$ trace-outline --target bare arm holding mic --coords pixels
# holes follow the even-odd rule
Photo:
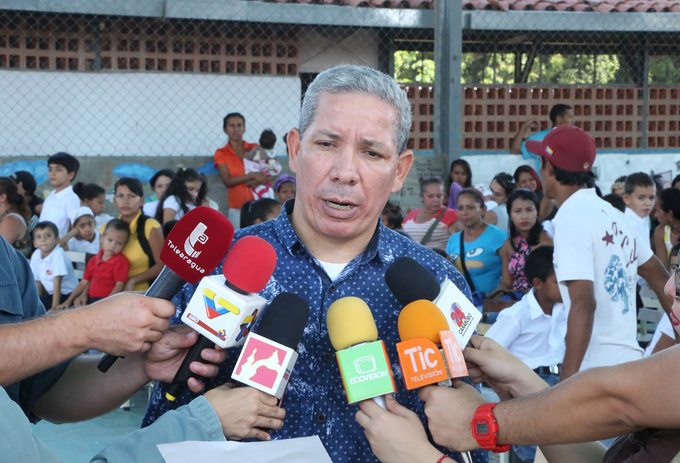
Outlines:
[[[232,225],[222,214],[208,207],[201,206],[196,208],[185,215],[172,230],[163,244],[159,262],[166,264],[155,281],[146,292],[146,296],[167,300],[171,300],[180,289],[187,283],[196,283],[204,276],[208,275],[217,267],[233,241],[234,229]],[[103,357],[98,366],[101,372],[106,372],[118,358],[114,353],[103,350],[108,353]]]

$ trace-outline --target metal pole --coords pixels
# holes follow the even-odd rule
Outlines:
[[[643,149],[647,149],[648,145],[648,120],[649,98],[649,49],[647,37],[645,35],[642,39],[643,43],[643,90],[642,113],[642,142],[640,148]]]
[[[442,155],[448,155],[449,162],[460,158],[461,146],[462,81],[462,0],[436,0],[435,5],[435,120],[435,154]]]

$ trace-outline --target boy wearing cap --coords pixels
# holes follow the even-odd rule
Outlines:
[[[550,131],[542,141],[527,141],[526,149],[541,157],[541,177],[545,194],[556,202],[559,209],[553,221],[555,227],[554,248],[554,265],[568,317],[565,355],[559,380],[563,380],[579,371],[593,367],[614,365],[643,358],[643,351],[637,343],[637,321],[635,301],[635,287],[638,273],[648,281],[666,310],[670,309],[670,300],[663,293],[663,287],[668,278],[668,273],[649,247],[638,236],[621,212],[597,196],[594,189],[586,186],[596,178],[591,170],[596,156],[595,144],[592,138],[581,129],[571,126],[560,126]]]
[[[278,179],[275,184],[275,191],[277,198],[281,204],[284,204],[287,200],[296,197],[296,180],[293,176],[286,174],[282,174]]]
[[[59,244],[66,250],[80,252],[86,252],[88,260],[100,251],[100,232],[96,224],[94,213],[89,207],[81,206],[73,212],[69,218],[72,226],[71,231],[59,240]],[[84,270],[85,267],[79,263],[78,268]]]

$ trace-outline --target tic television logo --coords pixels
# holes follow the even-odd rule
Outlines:
[[[283,379],[287,381],[289,374],[284,364],[287,354],[285,350],[256,337],[251,337],[246,344],[240,358],[235,370],[240,377],[269,389],[273,389],[279,375],[283,375]]]

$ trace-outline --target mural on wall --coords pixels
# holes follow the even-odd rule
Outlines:
[[[48,167],[46,158],[44,159],[31,161],[23,160],[8,162],[0,165],[0,176],[9,176],[15,172],[20,171],[26,171],[32,174],[38,185],[48,180]]]
[[[132,177],[144,183],[148,183],[153,175],[158,171],[147,165],[136,163],[121,163],[113,169],[112,173],[120,177]]]
[[[214,166],[214,161],[211,160],[199,168],[197,168],[197,171],[202,173],[206,175],[218,175],[218,171]]]

